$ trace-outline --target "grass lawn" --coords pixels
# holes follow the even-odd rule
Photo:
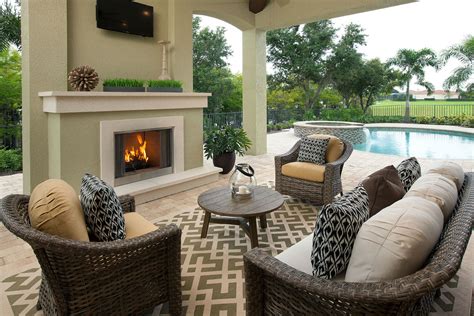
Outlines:
[[[419,117],[423,116],[432,117],[457,116],[463,115],[470,116],[474,116],[474,101],[449,101],[437,100],[429,101],[421,100],[419,101],[410,101],[410,106],[411,108],[410,115],[414,117]],[[372,113],[375,116],[403,116],[405,111],[405,101],[394,101],[387,100],[378,102],[371,107]]]

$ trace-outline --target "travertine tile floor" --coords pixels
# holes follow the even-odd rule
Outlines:
[[[171,216],[181,212],[194,210],[197,206],[196,200],[199,194],[210,188],[227,184],[230,174],[220,176],[218,181],[214,183],[170,196],[138,206],[137,211],[148,219],[154,221],[163,216]],[[36,263],[36,259],[31,249],[27,244],[10,233],[4,226],[0,223],[0,279],[29,268]],[[345,165],[342,177],[344,190],[349,190],[358,184],[364,177],[381,168],[391,164],[397,165],[404,157],[375,154],[355,150]],[[283,153],[290,149],[297,139],[292,130],[268,135],[268,151],[266,155],[238,157],[237,162],[246,162],[251,164],[255,169],[258,182],[263,183],[274,180],[274,164],[273,159],[274,155]],[[21,193],[22,183],[21,174],[0,177],[0,198],[10,194]],[[11,315],[11,310],[7,304],[3,291],[0,295],[0,315]],[[474,161],[466,160],[456,160],[466,171],[474,171]],[[428,169],[437,161],[429,159],[419,159],[423,171]],[[472,241],[469,248],[473,247]]]

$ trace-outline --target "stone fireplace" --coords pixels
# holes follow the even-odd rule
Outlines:
[[[43,111],[48,115],[48,142],[49,178],[61,178],[72,185],[79,193],[81,177],[86,173],[91,173],[99,176],[113,187],[119,195],[132,194],[138,204],[206,184],[217,180],[220,169],[203,164],[202,140],[203,108],[207,106],[207,97],[211,94],[197,93],[148,93],[102,92],[43,92],[39,94],[43,99]]]

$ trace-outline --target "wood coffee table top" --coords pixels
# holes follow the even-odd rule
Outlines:
[[[226,186],[208,190],[200,195],[198,198],[198,205],[205,210],[218,215],[238,217],[256,217],[273,211],[281,207],[284,201],[283,196],[279,193],[266,187],[258,186],[255,189],[252,197],[248,199],[238,200],[232,198],[230,188]]]

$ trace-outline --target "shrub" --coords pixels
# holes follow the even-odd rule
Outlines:
[[[21,171],[22,169],[22,155],[21,150],[15,149],[8,149],[0,148],[0,172],[8,172]]]
[[[142,80],[129,79],[121,78],[116,78],[114,79],[108,79],[104,80],[103,85],[103,86],[116,87],[143,87],[145,82]]]
[[[149,80],[147,84],[148,84],[148,87],[164,87],[181,88],[182,86],[182,82],[175,80]]]

